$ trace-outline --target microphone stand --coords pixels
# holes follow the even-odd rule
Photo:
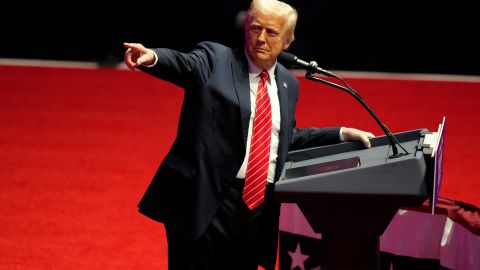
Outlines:
[[[323,83],[341,90],[351,95],[358,101],[362,104],[362,105],[370,114],[380,126],[385,133],[389,141],[392,148],[393,154],[388,158],[397,158],[409,154],[400,144],[396,139],[388,128],[382,123],[378,117],[370,108],[360,96],[358,93],[351,88],[348,88],[314,76],[314,72],[309,70],[315,70],[316,62],[310,62],[310,67],[307,72],[305,76],[307,79]],[[399,153],[396,145],[397,143],[406,153]],[[330,74],[334,76],[328,76],[337,78],[343,81],[342,79],[330,73]]]

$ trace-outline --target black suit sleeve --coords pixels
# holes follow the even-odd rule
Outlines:
[[[299,129],[295,128],[293,131],[293,137],[290,147],[290,151],[295,150],[302,149],[319,146],[340,143],[339,131],[340,133],[340,127],[332,127],[330,128],[303,128]]]
[[[201,42],[194,47],[190,52],[186,53],[181,52],[166,48],[161,48],[153,49],[157,56],[158,60],[156,64],[152,67],[140,67],[139,69],[151,75],[172,83],[185,89],[199,88],[209,79],[212,73],[214,64],[217,59],[223,55],[220,53],[224,47],[218,44],[207,42]]]

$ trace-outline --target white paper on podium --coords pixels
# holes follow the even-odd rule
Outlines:
[[[436,142],[433,147],[432,156],[435,160],[434,173],[432,199],[433,200],[432,205],[432,214],[435,214],[435,209],[439,194],[443,176],[443,169],[444,153],[445,131],[445,123],[446,117],[443,117],[442,124],[440,124],[437,134]]]

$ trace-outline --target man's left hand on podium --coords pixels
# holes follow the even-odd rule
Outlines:
[[[370,132],[366,132],[358,129],[352,128],[342,127],[341,131],[341,135],[344,141],[360,140],[366,148],[371,148],[371,144],[369,138],[371,138],[376,137]]]

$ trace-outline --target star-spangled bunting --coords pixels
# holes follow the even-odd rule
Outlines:
[[[301,250],[300,243],[297,243],[297,244],[296,248],[294,252],[290,252],[290,250],[288,253],[291,258],[291,265],[290,269],[292,270],[296,267],[298,266],[301,270],[305,270],[305,262],[309,257],[308,255],[304,255]]]

